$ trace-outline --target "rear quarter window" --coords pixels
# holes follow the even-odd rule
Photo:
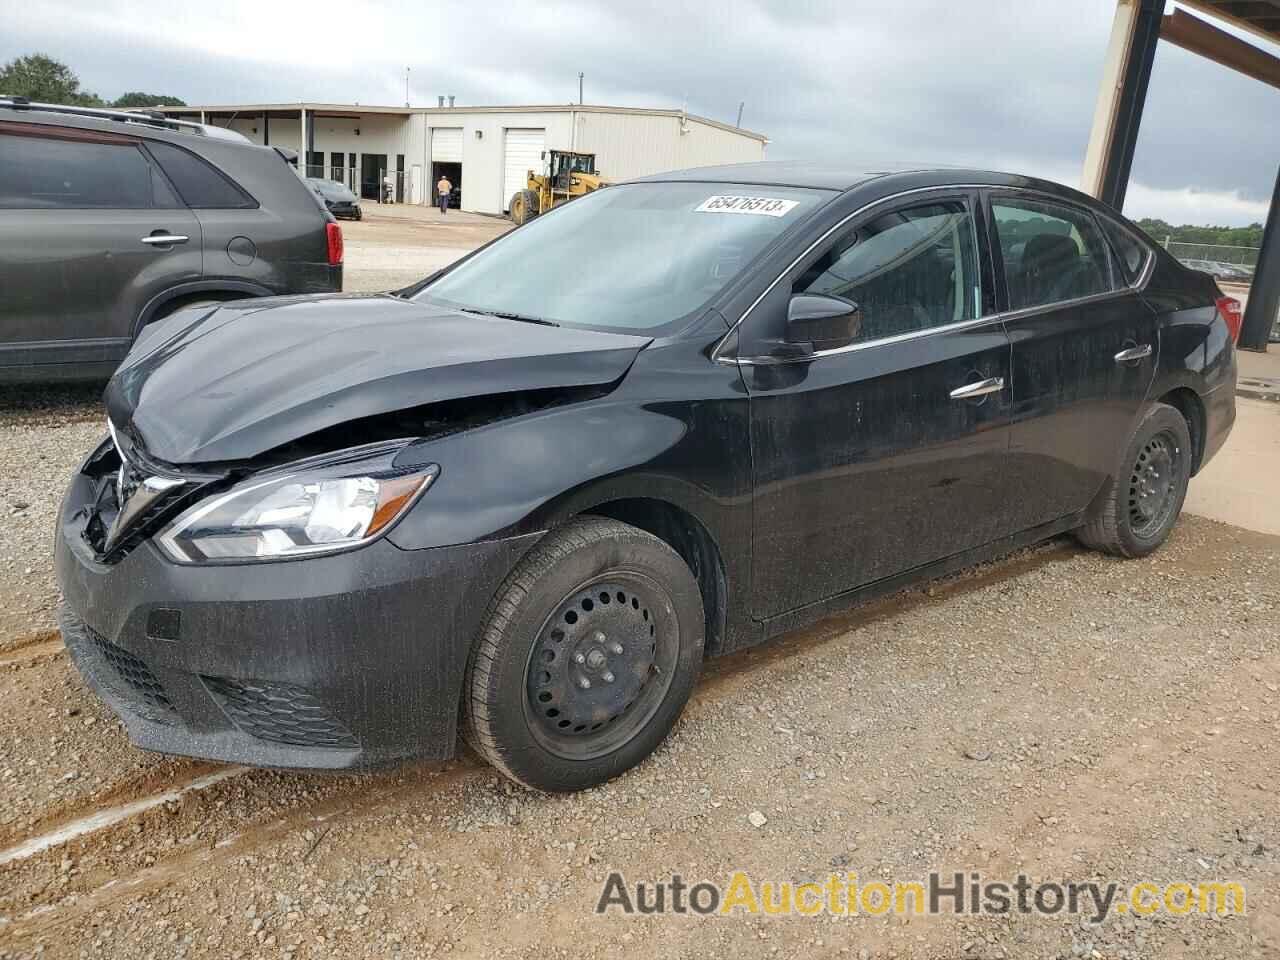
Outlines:
[[[1116,255],[1121,274],[1131,286],[1139,279],[1151,254],[1146,245],[1125,228],[1108,217],[1098,216],[1104,232]]]
[[[150,141],[146,147],[160,164],[187,206],[196,209],[242,209],[257,208],[257,202],[223,173],[207,162],[185,149],[160,141]]]

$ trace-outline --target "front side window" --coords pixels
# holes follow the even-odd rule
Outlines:
[[[999,197],[992,200],[992,212],[1002,256],[1011,310],[1027,309],[1108,292],[1114,289],[1109,250],[1090,213],[1050,202]]]
[[[981,295],[975,237],[971,212],[966,202],[948,200],[882,213],[844,236],[796,281],[792,292],[838,296],[858,304],[864,320],[855,341],[875,340],[978,318]]]
[[[565,325],[628,332],[649,332],[687,317],[728,286],[768,244],[834,195],[828,191],[784,187],[719,183],[657,182],[612,186],[574,200],[512,231],[416,294],[414,298],[483,313],[508,314]]]
[[[98,142],[85,140],[0,133],[0,209],[144,209],[166,205],[163,183],[153,185],[153,170],[135,144]]]

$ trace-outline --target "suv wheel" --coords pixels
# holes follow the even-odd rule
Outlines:
[[[464,736],[482,757],[511,779],[542,791],[565,792],[585,789],[615,777],[645,759],[666,737],[684,707],[700,669],[704,642],[703,608],[697,583],[684,561],[663,541],[637,528],[605,518],[581,518],[548,535],[526,556],[495,595],[468,666],[462,706]]]
[[[1101,501],[1086,524],[1077,531],[1077,538],[1086,546],[1123,557],[1140,557],[1151,553],[1165,541],[1181,510],[1191,474],[1192,443],[1187,423],[1179,411],[1164,403],[1155,403],[1148,409],[1131,438],[1117,475],[1109,480]]]

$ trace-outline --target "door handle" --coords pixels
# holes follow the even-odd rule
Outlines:
[[[154,234],[140,238],[140,242],[150,245],[166,245],[179,244],[188,242],[190,238],[184,235],[166,234]]]
[[[975,398],[1002,391],[1004,387],[1004,377],[993,377],[966,384],[950,391],[950,398],[954,400],[962,400]]]
[[[1153,349],[1150,344],[1143,344],[1127,348],[1115,354],[1114,359],[1117,364],[1122,364],[1140,360],[1152,355]]]

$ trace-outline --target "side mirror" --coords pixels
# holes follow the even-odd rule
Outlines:
[[[851,343],[860,335],[863,318],[862,311],[856,303],[837,296],[807,294],[798,294],[791,297],[788,307],[785,342],[811,344],[814,350],[837,348]]]

